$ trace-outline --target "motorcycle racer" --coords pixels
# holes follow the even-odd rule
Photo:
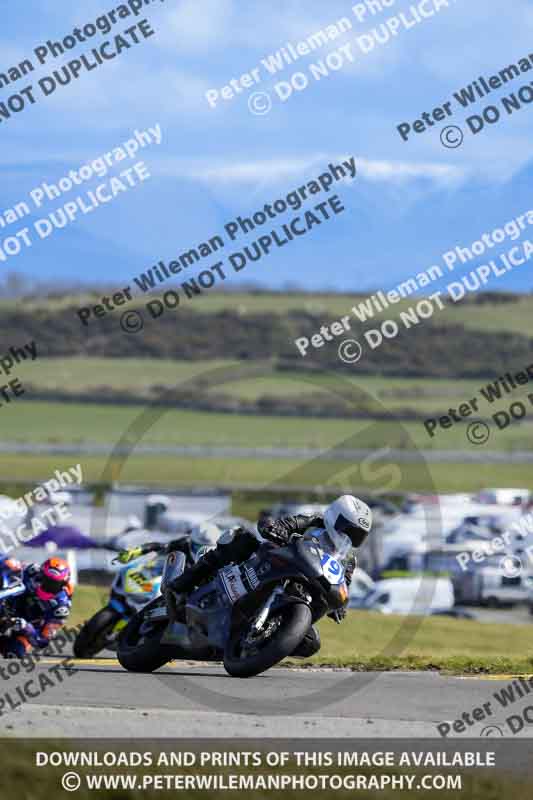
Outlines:
[[[357,563],[354,550],[362,545],[372,528],[372,512],[366,503],[350,495],[343,495],[328,506],[323,515],[296,515],[275,520],[264,515],[258,524],[259,533],[267,540],[279,546],[285,546],[294,534],[305,536],[316,536],[325,551],[335,553],[344,566],[346,583],[349,587]],[[172,582],[168,593],[169,605],[172,609],[172,592],[187,594],[201,583],[213,577],[219,569],[232,563],[240,563],[248,559],[261,545],[262,539],[242,529],[222,534],[215,549],[210,550],[192,566]],[[320,650],[320,637],[317,629],[312,625],[307,634],[293,655],[300,657],[309,657]],[[329,614],[339,624],[347,613],[343,608]]]
[[[8,560],[15,563],[10,568],[20,575],[27,591],[13,599],[10,604],[14,617],[9,634],[1,644],[2,655],[7,658],[22,657],[34,648],[45,649],[59,629],[65,624],[71,610],[73,587],[70,581],[70,568],[64,559],[52,556],[40,566],[34,563],[23,566],[13,558]]]

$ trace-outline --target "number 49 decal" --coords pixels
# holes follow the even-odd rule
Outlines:
[[[324,552],[321,561],[324,575],[331,584],[337,584],[342,582],[344,574],[344,570],[341,564],[336,560]]]

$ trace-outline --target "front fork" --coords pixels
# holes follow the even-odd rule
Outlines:
[[[263,628],[267,620],[273,605],[277,597],[284,594],[286,585],[286,581],[283,586],[284,587],[277,586],[272,592],[263,605],[255,619],[252,626],[252,631],[255,633],[259,633]]]
[[[278,586],[275,588],[267,599],[254,620],[252,627],[252,632],[255,634],[259,633],[263,628],[269,616],[273,606],[277,598],[283,596],[290,581],[286,579],[282,586]],[[312,600],[311,595],[304,595],[298,599],[298,602],[304,601],[311,604]]]

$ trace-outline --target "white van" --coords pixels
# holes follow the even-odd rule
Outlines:
[[[385,614],[405,614],[426,615],[451,610],[454,606],[454,593],[452,584],[449,578],[441,577],[432,577],[416,576],[407,578],[392,578],[378,581],[371,592],[366,596],[359,608],[378,611]]]
[[[491,488],[482,490],[475,495],[476,502],[502,505],[525,505],[531,498],[531,490],[523,488]]]
[[[348,608],[360,608],[365,599],[374,589],[376,584],[368,574],[363,570],[359,568],[356,568],[353,573],[352,579],[349,592],[349,597]]]

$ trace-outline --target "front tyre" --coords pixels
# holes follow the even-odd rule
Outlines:
[[[312,622],[312,615],[308,606],[302,603],[296,603],[274,610],[260,633],[253,636],[248,629],[234,631],[226,644],[224,655],[224,667],[231,676],[244,678],[255,676],[267,670],[294,652],[305,636]]]
[[[168,623],[168,619],[151,622],[145,619],[145,612],[154,606],[151,602],[131,618],[119,637],[117,652],[118,662],[127,670],[133,672],[151,673],[163,666],[175,657],[175,648],[161,644],[161,639]],[[160,597],[157,602],[162,602]]]
[[[116,625],[123,616],[117,611],[107,606],[97,612],[97,613],[83,625],[76,638],[73,645],[73,652],[75,657],[80,658],[89,658],[94,656],[102,650],[108,645],[109,639]]]

